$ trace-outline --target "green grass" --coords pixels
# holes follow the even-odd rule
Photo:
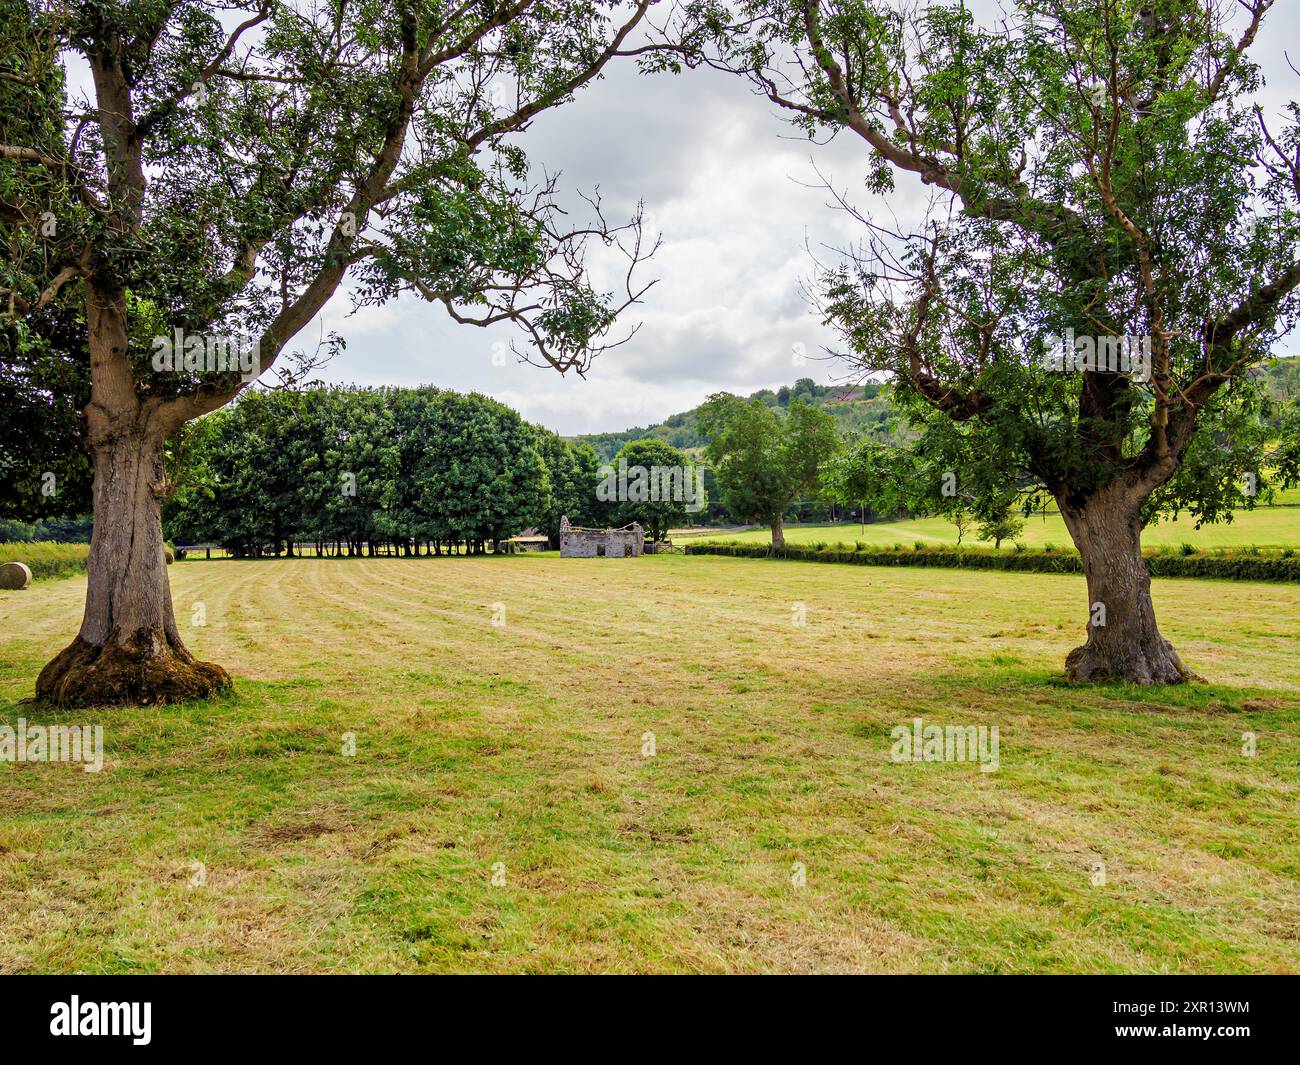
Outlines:
[[[1186,542],[1203,549],[1256,546],[1263,547],[1300,547],[1300,507],[1271,507],[1239,512],[1231,523],[1204,526],[1198,530],[1186,514],[1177,521],[1165,521],[1147,528],[1143,536],[1143,546],[1178,546]],[[893,522],[786,527],[785,534],[788,543],[847,543],[862,542],[872,546],[891,546],[898,542],[910,547],[917,541],[937,545],[952,545],[956,543],[955,527],[943,518],[933,517]],[[1072,549],[1072,541],[1059,514],[1033,515],[1026,522],[1022,540],[1027,546],[1040,547],[1051,544],[1059,548]],[[734,533],[706,533],[701,539],[722,541],[771,542],[770,530],[760,529]],[[963,540],[963,544],[978,545],[973,530]],[[685,537],[675,531],[675,539],[695,541],[695,536]]]
[[[178,618],[190,649],[236,673],[236,695],[210,704],[56,714],[27,702],[36,672],[77,630],[84,576],[0,595],[0,721],[104,725],[107,763],[98,775],[63,764],[0,764],[0,972],[597,971],[1262,972],[1300,971],[1300,691],[1295,636],[1300,587],[1159,579],[1153,587],[1164,632],[1209,684],[1162,690],[1065,685],[1060,664],[1086,622],[1085,585],[1075,576],[869,568],[682,556],[616,561],[521,557],[177,563],[170,570]],[[989,774],[968,763],[893,763],[890,730],[918,716],[938,724],[999,726],[1001,769]],[[1258,737],[1255,757],[1242,755],[1244,732]],[[341,754],[344,733],[356,734],[356,756]],[[1096,861],[1106,864],[1106,884],[1090,882]],[[806,867],[806,887],[791,883],[796,862]],[[204,603],[207,625],[193,626],[195,603]]]
[[[1270,502],[1275,505],[1300,505],[1300,486],[1274,489]]]
[[[90,544],[45,542],[0,542],[0,564],[15,561],[25,563],[32,570],[34,580],[63,577],[85,571]]]

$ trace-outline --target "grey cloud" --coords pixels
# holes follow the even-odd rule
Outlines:
[[[492,365],[492,344],[511,341],[511,330],[457,327],[437,308],[410,299],[347,319],[345,302],[327,310],[327,324],[349,337],[348,351],[327,370],[330,380],[403,384],[431,383],[444,387],[487,392],[516,407],[527,417],[565,433],[613,430],[650,423],[693,406],[714,390],[747,393],[809,376],[824,383],[845,378],[845,368],[816,358],[832,340],[803,302],[798,284],[813,268],[806,246],[826,261],[861,237],[850,218],[826,208],[826,191],[813,188],[819,171],[860,206],[906,220],[922,210],[927,195],[918,182],[900,178],[898,191],[887,199],[871,198],[864,189],[867,155],[859,141],[843,136],[825,145],[810,144],[739,80],[707,70],[644,78],[626,63],[580,93],[572,104],[538,118],[523,141],[534,164],[562,173],[567,189],[600,189],[613,218],[643,199],[666,243],[648,272],[663,279],[628,319],[644,323],[633,341],[599,358],[586,380],[516,363]],[[1283,50],[1300,28],[1300,4],[1274,11],[1272,30],[1256,49],[1268,79],[1267,107],[1295,98],[1296,77],[1286,66]],[[972,6],[982,22],[996,16],[1000,4],[979,0]],[[794,344],[802,344],[809,361],[796,367],[790,356]]]

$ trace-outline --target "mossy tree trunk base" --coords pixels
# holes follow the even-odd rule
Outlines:
[[[1119,657],[1101,650],[1095,643],[1090,642],[1075,648],[1066,657],[1066,673],[1068,678],[1079,683],[1116,681],[1143,684],[1178,684],[1197,679],[1184,665],[1169,641],[1159,637],[1158,641]]]
[[[173,644],[161,629],[142,629],[123,638],[115,633],[102,645],[91,645],[79,636],[42,670],[36,683],[37,698],[60,707],[115,705],[148,705],[207,698],[230,689],[231,680],[226,671],[216,664],[196,661],[178,641]]]

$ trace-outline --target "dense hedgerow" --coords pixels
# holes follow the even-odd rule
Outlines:
[[[0,543],[0,564],[8,562],[22,562],[28,566],[35,580],[68,577],[85,571],[90,545],[83,543],[23,542]]]
[[[1079,554],[1029,549],[1005,552],[965,549],[915,547],[911,550],[889,549],[860,550],[842,546],[789,546],[775,554],[767,545],[739,543],[686,544],[686,554],[708,554],[748,558],[769,558],[865,565],[948,567],[1050,573],[1082,573]],[[1185,555],[1154,552],[1145,556],[1152,576],[1300,582],[1300,559],[1290,552],[1261,553],[1222,552]]]

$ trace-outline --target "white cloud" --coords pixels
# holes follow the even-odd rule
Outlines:
[[[831,339],[801,298],[799,282],[812,271],[809,253],[850,244],[861,236],[850,218],[827,207],[828,194],[816,188],[818,170],[859,204],[907,224],[918,218],[926,198],[918,181],[900,177],[898,192],[885,199],[869,197],[863,186],[868,153],[857,139],[843,136],[826,145],[809,144],[739,79],[706,70],[646,79],[627,63],[583,91],[571,105],[538,117],[523,141],[535,165],[562,172],[564,187],[601,190],[610,218],[625,217],[640,198],[665,242],[646,274],[662,279],[627,319],[642,325],[633,340],[597,359],[586,380],[514,362],[492,365],[493,343],[507,342],[516,335],[508,328],[484,330],[454,325],[440,309],[409,298],[347,318],[348,303],[338,296],[327,312],[326,324],[348,338],[348,351],[329,367],[326,378],[365,384],[429,384],[492,394],[532,419],[566,434],[643,426],[695,405],[713,391],[750,392],[808,376],[826,383],[844,375],[834,364],[815,360]],[[1282,50],[1300,21],[1297,10],[1274,10],[1272,29],[1255,49],[1270,81],[1264,99],[1275,108],[1293,95],[1296,78],[1286,66]],[[606,285],[622,281],[595,256],[592,262]],[[977,17],[986,22],[999,5],[987,0],[973,5]],[[797,343],[811,358],[801,367],[791,361]],[[303,333],[314,344],[318,322]]]

